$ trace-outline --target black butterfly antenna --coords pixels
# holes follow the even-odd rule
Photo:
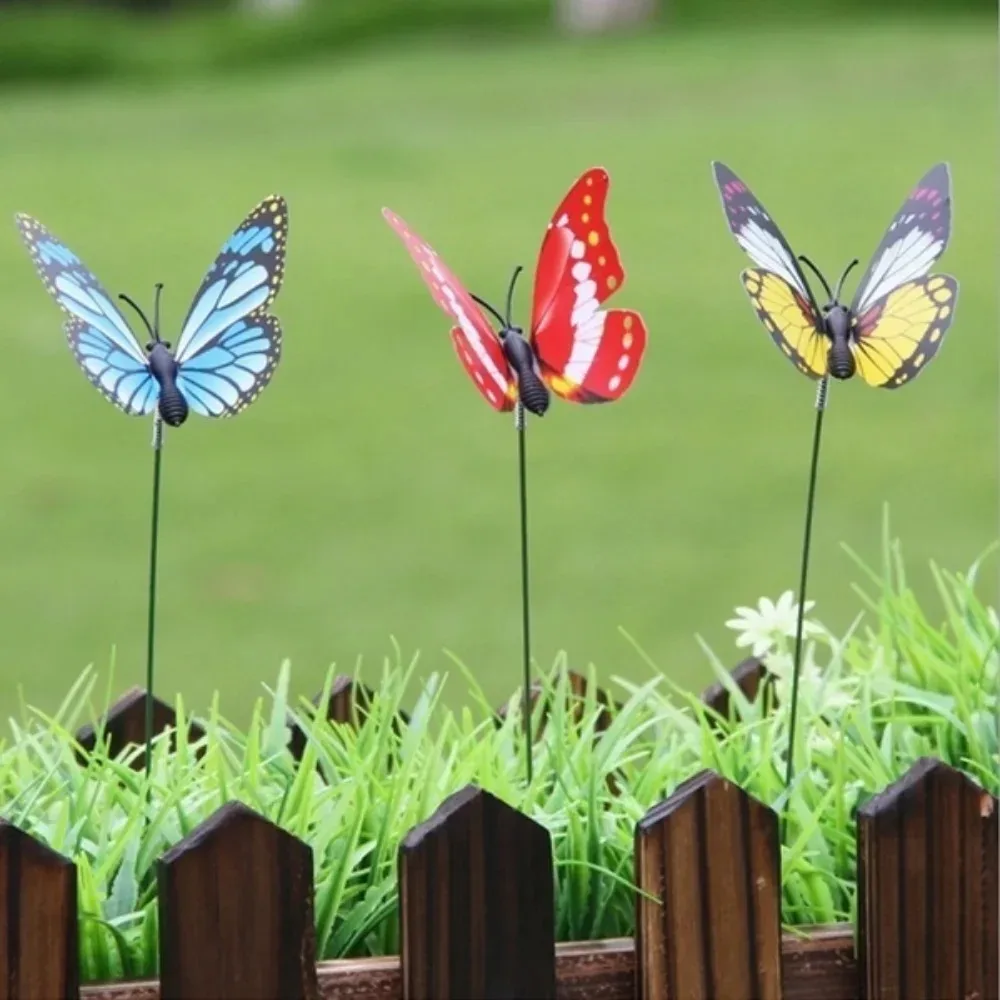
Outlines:
[[[814,272],[821,282],[825,290],[830,301],[836,301],[828,283],[823,275],[818,268],[809,258],[804,255],[799,255],[798,259],[807,265]]]
[[[472,299],[485,308],[496,318],[501,325],[501,327],[505,329],[507,325],[503,317],[495,308],[486,301],[474,294],[470,293]]]
[[[517,279],[523,268],[521,265],[517,265],[514,270],[508,291],[506,313],[507,318],[506,323],[507,328],[511,326],[511,317],[514,289]]]
[[[156,340],[160,341],[160,303],[161,295],[164,285],[162,282],[157,282],[154,287],[154,321],[153,323]],[[164,341],[164,346],[169,349],[172,343]]]
[[[146,327],[153,342],[158,341],[158,336],[141,307],[132,299],[128,295],[121,293],[118,297],[129,304],[139,315]],[[158,312],[158,294],[156,307]]]
[[[838,282],[834,298],[835,301],[839,301],[839,297],[845,280],[852,269],[859,263],[859,259],[855,258],[845,269]]]

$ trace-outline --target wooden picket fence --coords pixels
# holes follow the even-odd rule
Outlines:
[[[958,1000],[998,998],[998,799],[941,761],[925,759],[858,811],[858,927],[832,925],[801,935],[781,932],[778,818],[771,810],[710,770],[693,777],[641,819],[635,830],[635,882],[661,902],[637,896],[636,938],[556,945],[550,836],[543,827],[474,785],[455,793],[400,843],[398,857],[401,956],[319,963],[315,959],[312,853],[310,847],[241,804],[226,804],[157,861],[160,981],[78,985],[76,866],[12,825],[0,822],[0,1000],[202,1000],[346,1000],[516,998],[575,1000]],[[108,713],[106,730],[113,750],[141,738],[145,694],[133,689]],[[329,717],[348,722],[366,695],[343,677],[329,702]],[[733,671],[740,686],[751,693],[766,675],[754,660]],[[718,710],[727,711],[726,689],[716,686],[703,697]],[[170,726],[173,713],[157,704],[157,726]],[[93,745],[94,732],[80,732],[81,744]]]

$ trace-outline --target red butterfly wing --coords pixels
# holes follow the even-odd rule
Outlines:
[[[459,324],[451,329],[451,338],[460,360],[479,391],[492,407],[501,412],[513,409],[517,396],[516,383],[496,335],[477,304],[432,248],[399,217],[388,209],[383,209],[383,216],[401,238],[438,306]]]
[[[646,346],[647,332],[640,314],[627,310],[599,310],[599,306],[623,283],[625,274],[604,215],[610,177],[601,167],[588,170],[574,185],[554,213],[544,237],[537,266],[533,303],[532,340],[544,380],[555,393],[574,402],[593,403],[612,401],[623,395],[634,380]]]

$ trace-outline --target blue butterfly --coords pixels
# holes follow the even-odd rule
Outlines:
[[[184,322],[175,350],[159,336],[159,299],[162,285],[157,284],[153,324],[128,296],[119,296],[138,312],[151,336],[144,352],[125,319],[96,277],[79,258],[38,221],[22,213],[16,216],[17,225],[46,288],[70,318],[64,325],[69,344],[83,372],[105,397],[129,415],[147,415],[158,405],[161,418],[170,426],[180,426],[191,410],[203,416],[222,417],[237,415],[256,398],[272,376],[281,354],[281,326],[267,311],[283,282],[289,214],[285,200],[276,194],[261,201],[227,241],[200,286]]]

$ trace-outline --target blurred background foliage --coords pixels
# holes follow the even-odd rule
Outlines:
[[[504,32],[542,36],[554,30],[553,0],[255,0],[0,0],[0,83],[25,80],[164,79],[199,72],[259,71],[263,66],[351,52],[363,46],[425,34],[461,33],[469,40]],[[653,5],[646,30],[794,22],[849,18],[947,16],[995,14],[996,4],[986,0],[667,0]]]
[[[644,681],[648,670],[617,630],[624,626],[674,681],[698,689],[712,678],[696,632],[725,656],[731,608],[796,586],[814,387],[781,358],[748,305],[738,274],[748,264],[727,230],[708,163],[721,158],[752,186],[796,248],[836,275],[854,255],[867,259],[910,186],[937,160],[950,161],[955,188],[955,237],[939,266],[962,283],[955,324],[930,372],[900,393],[836,384],[825,428],[811,584],[819,618],[842,631],[860,609],[842,542],[869,558],[878,551],[883,503],[917,570],[914,587],[931,594],[927,560],[964,569],[997,536],[996,4],[967,0],[662,0],[650,20],[614,35],[567,38],[550,0],[303,0],[298,5],[107,4],[0,1],[0,219],[0,298],[4,312],[0,400],[0,714],[13,708],[20,683],[32,704],[52,708],[86,663],[104,669],[116,648],[115,689],[142,682],[150,477],[149,425],[115,412],[75,367],[61,331],[62,317],[40,284],[9,220],[17,210],[37,215],[96,271],[109,289],[149,302],[154,281],[165,281],[164,326],[175,330],[212,256],[245,213],[273,189],[287,195],[292,216],[287,280],[275,307],[285,332],[283,364],[259,402],[234,422],[193,419],[166,440],[158,640],[159,695],[201,709],[219,689],[226,714],[238,721],[285,655],[292,660],[294,693],[314,694],[332,660],[349,672],[359,655],[375,674],[393,636],[428,669],[448,669],[443,647],[458,654],[497,704],[520,683],[514,432],[468,385],[440,314],[379,210],[388,204],[429,240],[475,293],[498,298],[517,262],[530,272],[548,215],[583,169],[603,164],[613,177],[608,214],[629,278],[612,303],[641,310],[651,330],[647,355],[632,392],[611,408],[556,404],[528,435],[535,651],[543,665],[567,649],[570,665]],[[995,604],[995,559],[983,574],[984,600]],[[525,276],[514,306],[524,322],[530,300]]]

